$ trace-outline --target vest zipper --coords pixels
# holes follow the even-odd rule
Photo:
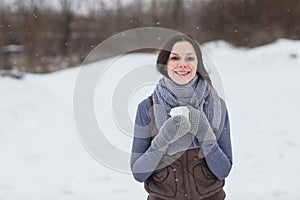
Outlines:
[[[185,199],[187,200],[191,200],[190,188],[189,179],[188,169],[187,162],[187,156],[188,156],[186,152],[183,155],[182,163],[183,171],[183,181],[185,189]]]

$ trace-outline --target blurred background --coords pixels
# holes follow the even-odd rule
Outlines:
[[[76,0],[0,0],[0,69],[12,69],[36,73],[45,73],[79,65],[94,47],[107,38],[122,31],[134,28],[148,26],[155,26],[173,29],[194,36],[200,43],[217,40],[224,40],[236,46],[250,48],[273,42],[279,38],[300,39],[300,0],[166,0],[162,1],[156,0],[88,0],[84,1]]]
[[[74,90],[82,87],[84,92],[92,79],[87,78],[86,83],[78,86],[79,73],[84,68],[95,72],[110,63],[109,69],[99,77],[94,97],[95,106],[94,113],[100,126],[105,124],[108,129],[106,136],[114,146],[130,153],[132,138],[122,133],[112,114],[112,100],[120,82],[131,75],[133,69],[155,63],[157,52],[135,52],[91,63],[82,63],[90,52],[100,43],[113,35],[129,29],[148,26],[167,28],[190,34],[198,40],[219,73],[223,84],[231,121],[234,164],[225,186],[228,200],[299,200],[300,183],[296,182],[300,176],[300,137],[299,133],[300,71],[300,0],[107,0],[0,0],[0,200],[93,200],[146,199],[147,195],[142,184],[134,180],[131,173],[120,173],[99,162],[87,152],[78,136],[74,116]],[[154,90],[147,85],[142,85],[133,91],[132,99],[116,98],[121,104],[128,102],[128,113],[134,120],[138,102]],[[83,122],[89,125],[88,117],[83,116]],[[87,105],[78,106],[85,110]],[[82,94],[81,98],[90,98]]]

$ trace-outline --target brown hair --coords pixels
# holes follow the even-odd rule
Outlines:
[[[211,80],[203,64],[202,55],[198,42],[195,40],[190,36],[183,34],[178,34],[168,39],[162,47],[159,53],[156,64],[157,68],[158,71],[163,75],[169,78],[167,71],[167,66],[166,66],[169,59],[170,54],[174,44],[177,42],[182,41],[186,41],[192,44],[192,45],[195,50],[198,61],[197,69],[197,73],[198,75],[209,83],[209,85],[212,85]]]

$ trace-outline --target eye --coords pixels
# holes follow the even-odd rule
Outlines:
[[[176,56],[172,56],[171,55],[170,60],[176,61],[180,59]]]
[[[196,59],[193,57],[187,57],[186,60],[189,61],[194,61]]]

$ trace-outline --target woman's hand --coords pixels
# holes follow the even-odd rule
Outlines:
[[[189,105],[190,106],[187,106],[189,110],[189,118],[191,125],[191,127],[190,132],[196,136],[199,141],[199,142],[208,141],[215,141],[216,139],[215,135],[205,114],[202,109],[197,109]]]
[[[190,131],[191,125],[191,124],[188,119],[184,116],[174,116],[165,121],[158,133],[153,139],[152,142],[152,147],[156,150],[166,152],[167,149],[169,145],[170,144],[178,139]]]

